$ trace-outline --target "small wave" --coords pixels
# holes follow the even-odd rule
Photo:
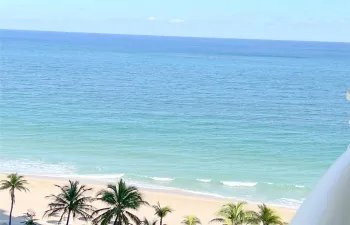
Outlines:
[[[170,178],[156,177],[149,177],[152,179],[156,181],[162,181],[167,182],[175,180],[173,179],[175,178]]]
[[[218,198],[225,198],[225,197],[219,194],[204,192],[194,191],[182,189],[178,189],[183,192],[192,194],[202,196],[206,196]]]
[[[119,179],[123,177],[125,175],[122,173],[120,174],[92,174],[76,175],[76,176],[80,178],[91,179],[97,179],[101,180],[110,179]]]
[[[265,183],[264,182],[262,183],[258,183],[257,186],[258,187],[262,188],[267,187],[267,186],[271,188],[288,189],[292,190],[296,188],[300,190],[301,189],[310,190],[310,188],[303,185],[286,184],[278,184],[269,182]]]
[[[18,159],[14,160],[10,160],[0,159],[0,173],[12,173],[17,172],[24,175],[40,176],[59,177],[64,176],[62,175],[69,176],[75,173],[76,169],[75,166],[68,163],[55,163],[57,164],[50,163],[40,160]]]
[[[222,184],[225,185],[233,187],[253,187],[257,185],[257,182],[237,182],[225,181],[221,181]]]
[[[136,182],[131,182],[133,185],[150,190],[159,190],[168,191],[172,193],[180,193],[178,192],[184,193],[196,195],[201,196],[215,197],[216,198],[226,199],[228,198],[224,196],[216,193],[204,192],[192,190],[184,189],[180,188],[170,187],[159,185],[151,184]]]
[[[211,179],[195,179],[198,181],[203,182],[207,182],[205,183],[211,182]]]
[[[261,202],[252,200],[250,198],[248,199],[244,197],[236,197],[223,195],[216,193],[205,192],[185,189],[172,187],[168,187],[160,185],[139,183],[137,182],[138,183],[134,183],[134,185],[151,190],[160,190],[169,191],[173,193],[180,193],[180,192],[198,196],[219,198],[222,199],[234,201],[244,201],[253,204],[261,204]],[[296,209],[300,206],[304,199],[299,200],[295,199],[294,199],[282,198],[284,199],[279,199],[271,201],[266,201],[266,204],[273,206],[290,208],[292,209]]]
[[[279,206],[282,206],[290,208],[297,209],[303,202],[303,200],[292,199],[288,198],[282,198],[277,201]]]

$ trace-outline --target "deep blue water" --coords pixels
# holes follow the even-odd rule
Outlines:
[[[297,207],[335,159],[345,151],[350,139],[350,103],[345,100],[346,90],[350,88],[350,43],[336,43],[248,40],[167,37],[21,31],[0,30],[0,74],[1,78],[0,113],[0,172],[17,172],[33,175],[78,177],[113,182],[122,177],[130,182],[144,187],[180,190],[220,197],[233,197],[250,201]]]

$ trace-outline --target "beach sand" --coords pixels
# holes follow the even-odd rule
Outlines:
[[[146,201],[153,205],[159,201],[163,207],[167,205],[174,209],[174,212],[170,214],[164,219],[164,223],[169,225],[180,224],[184,216],[189,215],[194,215],[200,218],[202,224],[208,224],[209,221],[215,217],[215,212],[217,212],[223,204],[230,202],[231,201],[220,199],[215,199],[197,196],[192,196],[179,193],[173,193],[159,192],[140,189],[144,196]],[[26,180],[29,182],[28,187],[31,191],[26,193],[17,191],[16,194],[16,200],[13,212],[13,225],[19,224],[23,219],[23,214],[29,209],[33,210],[36,214],[36,218],[39,219],[39,224],[57,224],[58,218],[42,218],[44,212],[47,208],[48,200],[45,196],[58,193],[58,188],[54,186],[55,184],[62,185],[67,184],[69,181],[57,179],[32,177],[25,176]],[[8,223],[8,217],[10,205],[10,196],[8,191],[0,191],[0,225],[4,222]],[[295,213],[295,210],[285,208],[273,207],[285,221],[289,222]],[[141,218],[145,217],[148,219],[158,219],[154,215],[153,208],[144,206],[136,214]],[[95,184],[92,182],[80,180],[81,183],[93,188],[91,195],[94,196],[97,191],[105,187],[105,185]],[[77,219],[75,220],[71,220],[70,224],[86,224],[86,222]],[[253,204],[249,204],[244,208],[248,209],[257,210],[257,206]],[[94,207],[102,207],[100,203],[94,203]],[[0,175],[0,180],[5,179],[5,175]]]

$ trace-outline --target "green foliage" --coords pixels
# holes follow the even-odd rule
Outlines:
[[[259,211],[260,212],[256,213],[257,220],[264,225],[282,225],[284,224],[280,216],[278,216],[276,212],[272,209],[268,207],[264,204],[257,206],[259,207]]]
[[[0,183],[0,190],[9,190],[11,196],[11,198],[13,194],[13,201],[15,201],[14,191],[16,190],[21,191],[29,191],[29,189],[24,186],[28,184],[27,181],[23,178],[25,177],[21,176],[16,173],[15,174],[11,174],[6,177],[9,179],[5,180],[1,180]]]
[[[93,190],[88,188],[84,185],[80,185],[78,181],[74,181],[74,182],[70,180],[68,185],[63,186],[55,185],[60,189],[60,193],[57,195],[51,195],[46,197],[52,200],[52,202],[48,204],[49,210],[45,211],[44,216],[50,217],[60,215],[59,223],[61,223],[64,217],[66,216],[67,220],[66,224],[69,224],[71,214],[74,219],[79,216],[86,220],[90,219],[90,214],[94,209],[90,203],[93,201],[93,198],[85,196],[86,192]]]
[[[12,214],[13,208],[15,201],[15,190],[22,191],[29,191],[29,189],[24,186],[28,184],[27,181],[23,178],[25,177],[18,175],[16,172],[15,174],[11,174],[7,176],[7,180],[1,180],[0,183],[0,190],[9,190],[10,195],[11,199],[11,205],[9,219],[9,225],[11,225],[12,219]]]
[[[187,225],[200,225],[201,223],[201,221],[195,216],[185,216],[183,222],[182,220],[182,224]]]
[[[157,220],[152,220],[154,221],[147,220],[145,217],[143,221],[141,221],[141,224],[144,225],[156,225],[157,224]]]
[[[239,225],[252,223],[256,223],[256,216],[255,218],[256,213],[252,211],[244,211],[243,206],[247,203],[243,202],[238,202],[237,204],[231,203],[224,205],[221,209],[216,215],[220,217],[214,219],[210,221],[210,223],[215,222],[221,223],[225,225]]]
[[[36,219],[34,219],[33,216],[28,216],[24,219],[24,221],[20,223],[23,223],[25,225],[38,225],[36,221],[38,220]]]
[[[48,204],[49,209],[45,211],[44,216],[60,216],[59,223],[66,217],[67,219],[66,225],[69,225],[70,217],[76,218],[78,216],[86,220],[92,219],[93,225],[109,225],[112,221],[114,225],[129,225],[131,220],[138,225],[156,225],[158,220],[150,221],[145,218],[141,221],[134,213],[143,205],[150,205],[143,200],[143,196],[135,186],[127,186],[123,180],[120,180],[117,185],[107,185],[107,188],[100,190],[95,198],[86,196],[86,192],[93,190],[84,185],[80,185],[78,181],[69,181],[69,185],[62,186],[56,185],[60,190],[60,194],[47,196],[52,202]],[[231,203],[223,205],[221,209],[216,214],[218,217],[210,221],[210,223],[217,222],[223,225],[261,225],[285,225],[280,216],[271,208],[264,204],[258,205],[259,212],[244,210],[245,202],[238,202],[237,204]],[[0,180],[0,190],[9,190],[11,198],[11,207],[9,219],[9,225],[11,225],[12,212],[15,201],[15,190],[28,192],[27,181],[16,173],[8,175],[6,180]],[[173,209],[168,206],[162,207],[158,201],[157,205],[152,206],[160,220],[159,224],[163,225],[163,220],[168,214],[173,212]],[[195,216],[185,216],[181,223],[184,225],[201,225],[199,218]],[[21,222],[25,225],[37,225],[37,220],[27,213],[25,220]],[[94,201],[99,201],[105,204],[105,207],[95,210],[91,203]]]
[[[164,224],[163,223],[163,218],[168,214],[172,212],[173,212],[173,208],[172,210],[169,206],[161,207],[160,203],[158,201],[157,205],[154,205],[153,207],[155,211],[155,215],[157,215],[160,219],[160,225]]]
[[[95,224],[108,225],[114,219],[114,225],[129,225],[129,221],[132,220],[137,224],[141,223],[140,219],[129,210],[137,210],[143,205],[149,205],[146,201],[143,200],[143,197],[136,187],[132,186],[127,186],[123,180],[120,180],[117,185],[108,185],[106,189],[101,190],[98,194],[96,200],[100,201],[105,203],[106,207],[101,209],[96,210],[92,215],[94,218],[92,222]]]

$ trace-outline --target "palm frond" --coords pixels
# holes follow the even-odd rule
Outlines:
[[[135,215],[129,212],[130,211],[125,211],[125,213],[129,218],[135,222],[135,224],[139,224],[140,223],[140,219]]]
[[[216,218],[209,222],[218,222],[229,225],[243,224],[247,224],[251,223],[253,224],[257,222],[256,217],[253,211],[248,211],[244,210],[244,205],[247,203],[243,202],[239,202],[235,204],[233,203],[229,203],[222,206],[222,208],[215,214],[220,218]]]
[[[113,218],[116,225],[121,225],[123,224],[128,225],[129,219],[133,221],[137,224],[140,224],[140,219],[129,211],[127,210],[138,210],[142,205],[149,204],[143,200],[143,197],[136,187],[132,186],[127,186],[125,182],[121,179],[117,185],[108,184],[106,189],[103,189],[99,191],[94,201],[99,201],[103,203],[109,207],[96,210],[92,213],[92,217],[94,217],[93,222],[95,224],[107,225]]]
[[[158,221],[156,220],[152,220],[154,221],[149,220],[146,218],[144,218],[143,221],[140,221],[140,224],[145,225],[156,225]]]
[[[269,207],[264,204],[260,204],[262,205],[258,205],[259,209],[259,213],[256,214],[256,216],[259,221],[260,222],[264,224],[277,225],[282,225],[283,223],[282,219],[281,218],[273,209]]]
[[[12,185],[11,182],[6,180],[2,180],[0,183],[0,190],[3,190],[11,188]]]
[[[224,223],[225,221],[225,219],[221,218],[216,218],[212,219],[209,223]]]
[[[1,180],[0,183],[0,190],[4,190],[6,189],[24,191],[26,192],[30,190],[24,186],[28,184],[28,183],[24,178],[24,177],[19,175],[16,173],[12,174],[10,174],[7,176],[7,180]]]
[[[101,201],[109,205],[113,205],[112,206],[116,204],[116,199],[113,192],[111,192],[107,190],[101,190],[97,195],[97,196],[96,200]]]
[[[59,220],[59,223],[61,223],[65,215],[69,213],[68,212],[67,208],[64,208],[64,210]]]
[[[58,207],[51,209],[45,211],[43,217],[48,217],[57,216],[58,213],[62,211],[64,211],[65,208],[63,207],[60,208]]]
[[[92,190],[91,188],[88,188],[84,185],[80,185],[78,181],[73,181],[69,180],[69,185],[62,186],[58,185],[54,185],[60,189],[60,193],[56,195],[50,195],[45,197],[52,200],[48,205],[49,209],[43,215],[49,217],[54,216],[61,212],[60,223],[65,215],[74,217],[73,219],[78,216],[82,217],[86,220],[90,218],[90,214],[95,208],[90,204],[94,199],[85,195],[86,192]]]
[[[161,206],[159,202],[158,201],[157,205],[153,205],[153,207],[155,211],[155,215],[156,215],[161,218],[165,217],[167,214],[173,212],[173,209],[168,206],[162,207]]]
[[[129,218],[124,214],[120,214],[120,219],[119,219],[117,224],[122,225],[122,224],[125,225],[129,225],[130,223],[129,222]]]
[[[197,225],[201,224],[201,221],[195,216],[185,216],[183,222],[182,220],[182,224],[187,225]]]
[[[92,223],[96,225],[99,224],[104,225],[108,225],[113,218],[115,214],[113,208],[112,210],[108,210],[103,213],[100,215],[96,217],[92,220]]]

